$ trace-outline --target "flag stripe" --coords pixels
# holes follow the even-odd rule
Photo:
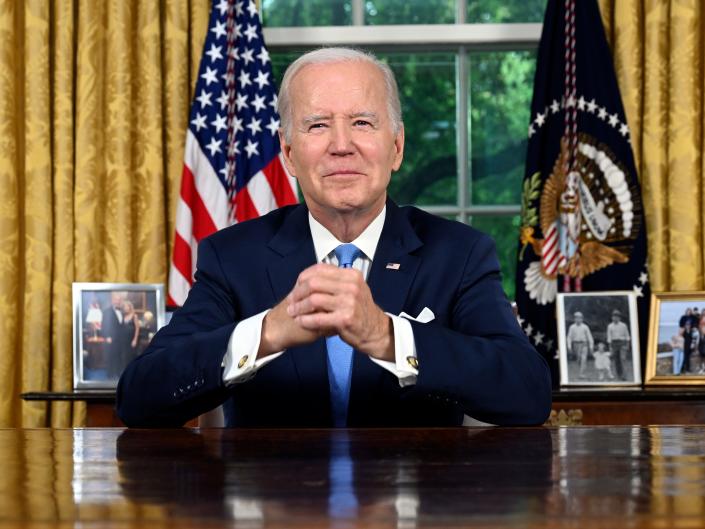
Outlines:
[[[239,223],[252,218],[256,218],[259,214],[254,204],[251,199],[247,188],[243,188],[236,196],[236,218]]]
[[[181,196],[182,200],[191,213],[191,233],[183,233],[182,229],[177,228],[184,236],[191,235],[198,241],[217,230],[216,226],[207,208],[196,189],[193,175],[187,166],[184,166],[182,177],[182,192]]]
[[[270,183],[264,173],[265,172],[260,171],[251,178],[247,186],[247,190],[250,198],[256,210],[261,214],[277,208],[277,203],[272,188],[270,187]]]
[[[175,238],[174,247],[174,266],[180,273],[190,284],[192,281],[192,252],[191,247],[186,240],[185,241],[177,231]]]
[[[191,285],[183,275],[177,270],[173,264],[170,269],[169,284],[169,298],[167,302],[169,305],[176,306],[181,306],[185,301]]]
[[[194,186],[215,228],[213,231],[224,228],[228,225],[228,205],[227,192],[191,131],[189,129],[186,139],[185,158],[184,162],[192,177]]]

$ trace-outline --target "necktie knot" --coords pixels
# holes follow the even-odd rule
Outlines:
[[[338,260],[338,266],[342,268],[351,268],[353,263],[356,258],[360,256],[361,252],[359,248],[353,244],[349,243],[338,245],[338,247],[334,250],[336,256]]]

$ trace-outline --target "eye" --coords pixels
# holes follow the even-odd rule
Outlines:
[[[309,124],[308,131],[312,131],[324,129],[326,126],[326,124],[324,123],[314,123],[310,125]]]
[[[370,121],[363,119],[358,119],[354,121],[354,126],[359,127],[371,127],[372,125]]]

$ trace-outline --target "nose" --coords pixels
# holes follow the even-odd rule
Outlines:
[[[336,155],[344,155],[351,154],[354,150],[351,131],[349,127],[346,123],[342,123],[335,120],[331,126],[331,134],[329,148],[329,153]]]

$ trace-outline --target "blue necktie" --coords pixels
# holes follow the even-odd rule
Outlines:
[[[325,339],[328,352],[328,371],[333,421],[335,427],[346,427],[353,352],[353,348],[336,335]],[[354,261],[362,252],[353,244],[343,244],[334,249],[338,262],[338,266],[342,268],[351,268]]]

